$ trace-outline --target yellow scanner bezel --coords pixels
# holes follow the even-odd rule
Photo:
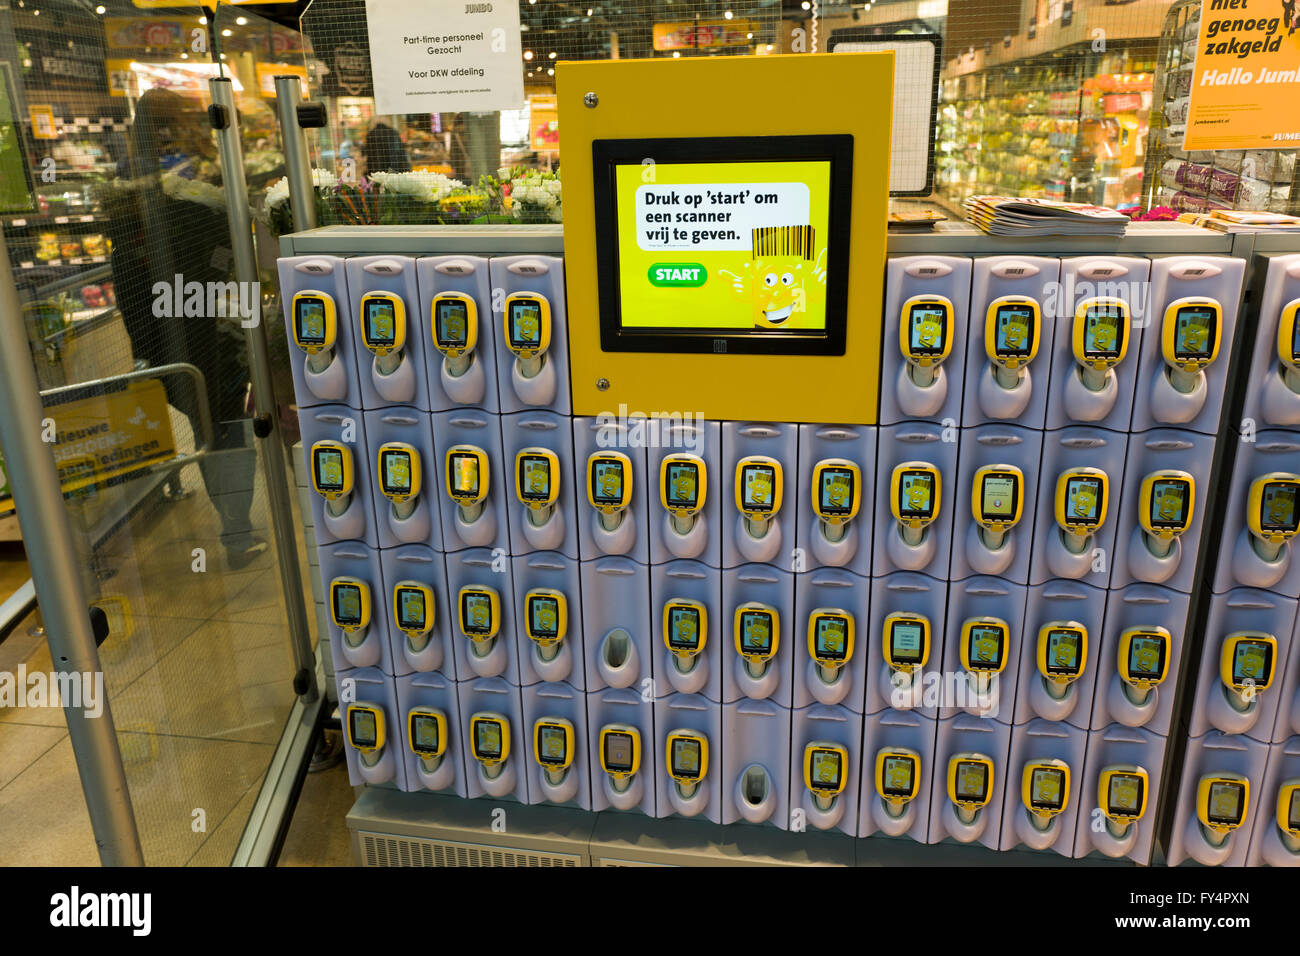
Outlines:
[[[736,463],[734,489],[736,506],[741,513],[752,520],[769,520],[777,514],[781,508],[783,493],[783,468],[779,461],[768,456],[752,455],[743,457]],[[772,472],[772,486],[771,506],[767,508],[746,507],[744,496],[744,477],[746,469],[752,467],[770,468]]]
[[[701,783],[707,774],[709,750],[708,739],[704,734],[690,730],[680,729],[669,732],[666,736],[666,741],[665,753],[668,773],[671,778],[680,783]],[[673,759],[673,745],[676,740],[691,741],[698,743],[699,747],[699,766],[697,772],[693,775],[688,775],[675,772],[675,767]]]
[[[1011,294],[998,297],[990,302],[986,311],[984,334],[984,341],[986,354],[992,364],[1007,370],[1012,371],[1027,367],[1036,357],[1041,341],[1042,311],[1041,306],[1037,300],[1031,297],[1019,294]],[[1027,354],[1001,355],[996,347],[997,335],[996,323],[999,311],[1001,306],[1012,306],[1029,307],[1032,313],[1032,326]]]
[[[962,752],[954,754],[949,758],[946,776],[947,793],[950,801],[959,808],[969,811],[976,811],[988,805],[992,799],[995,780],[995,769],[993,760],[984,754],[973,752]],[[985,793],[982,801],[973,800],[968,797],[959,797],[957,790],[957,773],[962,763],[978,764],[985,767]]]
[[[456,358],[474,351],[477,345],[478,331],[478,313],[476,300],[471,296],[462,292],[449,290],[437,293],[432,298],[430,304],[430,329],[435,348],[444,355],[450,358]],[[445,345],[439,333],[438,306],[441,301],[456,301],[464,304],[466,308],[466,337],[464,345],[457,347]]]
[[[854,648],[856,624],[853,613],[845,609],[832,607],[817,607],[809,613],[807,638],[809,654],[818,665],[834,669],[844,666],[851,660]],[[843,656],[839,659],[819,656],[817,644],[817,627],[820,619],[842,619],[845,623],[845,647]]]
[[[807,789],[818,797],[829,798],[839,795],[846,789],[849,775],[849,756],[847,748],[837,743],[826,741],[812,741],[805,746],[803,765],[804,778]],[[839,773],[837,783],[833,786],[820,785],[813,780],[812,771],[814,755],[819,753],[835,754],[839,759]]]
[[[962,667],[972,674],[989,675],[1001,673],[1007,665],[1010,654],[1010,626],[1005,620],[991,616],[980,616],[967,619],[962,623],[959,650]],[[996,629],[1001,635],[999,660],[996,667],[973,666],[970,651],[971,635],[976,627]]]
[[[465,585],[460,588],[457,595],[457,611],[458,625],[463,636],[474,642],[483,642],[494,639],[499,632],[501,620],[501,606],[499,594],[494,588],[478,585]],[[472,632],[467,626],[466,613],[466,598],[472,596],[486,597],[489,602],[490,623],[487,633]]]
[[[447,730],[448,723],[445,714],[440,710],[424,707],[417,707],[410,710],[407,717],[407,739],[408,749],[418,757],[427,760],[432,760],[443,756],[448,749]],[[429,717],[434,719],[437,727],[439,747],[437,752],[430,754],[417,749],[415,745],[415,723],[417,717]]]
[[[1064,470],[1058,477],[1055,490],[1055,518],[1058,525],[1065,532],[1082,537],[1086,537],[1097,532],[1105,522],[1109,506],[1110,479],[1105,471],[1099,468],[1081,467]],[[1094,519],[1087,521],[1070,521],[1066,513],[1069,482],[1077,478],[1099,479],[1099,502]]]
[[[593,509],[602,514],[610,515],[623,512],[629,507],[632,498],[633,484],[632,462],[629,456],[620,452],[608,451],[599,451],[591,454],[587,459],[586,480],[588,501]],[[597,499],[595,492],[596,484],[596,465],[601,462],[618,464],[622,471],[621,494],[620,500],[616,503]]]
[[[1170,469],[1153,472],[1144,477],[1140,485],[1138,519],[1143,531],[1154,538],[1167,541],[1178,537],[1189,528],[1195,514],[1195,479],[1190,473],[1179,470]],[[1185,519],[1177,526],[1157,526],[1152,516],[1152,505],[1155,485],[1160,482],[1182,482],[1186,486],[1184,511]]]
[[[1041,676],[1046,680],[1061,686],[1067,685],[1078,679],[1084,673],[1087,663],[1089,634],[1085,625],[1076,621],[1054,621],[1046,623],[1038,630],[1036,653],[1037,668]],[[1051,671],[1047,657],[1050,641],[1050,634],[1055,631],[1074,631],[1079,637],[1079,650],[1078,665],[1073,674],[1064,674]]]
[[[614,723],[603,726],[599,731],[598,744],[601,766],[603,771],[617,780],[625,780],[631,778],[639,771],[642,753],[642,746],[640,730],[632,725]],[[619,734],[629,737],[631,741],[632,753],[631,769],[627,770],[619,770],[611,769],[606,761],[606,737],[613,734]]]
[[[1120,825],[1126,825],[1138,821],[1144,816],[1149,799],[1150,781],[1148,772],[1142,766],[1118,764],[1105,767],[1100,771],[1098,779],[1098,807],[1107,818]],[[1114,777],[1138,777],[1141,787],[1139,804],[1135,811],[1117,811],[1112,808],[1109,801],[1110,784]]]
[[[1290,540],[1300,529],[1300,475],[1286,472],[1272,472],[1254,479],[1249,487],[1247,507],[1247,525],[1251,533],[1263,541],[1275,545]],[[1296,487],[1296,504],[1293,510],[1293,516],[1296,520],[1296,528],[1287,530],[1264,529],[1261,511],[1265,490],[1273,483],[1292,485]]]
[[[707,465],[703,458],[689,453],[672,453],[664,457],[660,463],[659,485],[661,504],[672,517],[683,518],[693,516],[701,511],[705,503],[707,488]],[[688,464],[696,468],[696,500],[694,506],[686,508],[670,503],[668,493],[669,471],[673,464]]]
[[[746,602],[737,606],[733,615],[733,629],[734,645],[738,654],[749,662],[755,664],[763,663],[771,660],[775,657],[779,647],[780,627],[780,613],[777,608],[760,602]],[[769,651],[761,656],[744,651],[741,631],[744,613],[768,613],[770,620],[771,643]]]
[[[381,493],[395,503],[400,503],[413,500],[418,497],[422,488],[422,480],[421,457],[419,449],[409,443],[392,441],[383,443],[379,448],[377,454],[377,475]],[[404,493],[391,492],[387,487],[386,476],[384,465],[385,453],[402,452],[407,455],[410,472],[409,490]]]
[[[1140,690],[1146,690],[1163,682],[1168,674],[1172,652],[1172,635],[1165,627],[1155,626],[1126,628],[1121,634],[1118,643],[1118,669],[1121,680]],[[1162,638],[1164,646],[1159,675],[1155,677],[1135,677],[1130,670],[1129,665],[1132,643],[1136,638]]]
[[[894,671],[906,673],[915,673],[922,670],[928,661],[932,639],[931,623],[927,616],[910,612],[890,612],[882,621],[882,650],[885,661]],[[893,642],[892,638],[894,626],[901,623],[919,625],[921,629],[921,658],[919,662],[896,662],[892,655]]]
[[[846,524],[854,519],[859,512],[861,500],[862,470],[857,464],[846,459],[837,458],[821,459],[815,464],[812,475],[811,497],[813,510],[820,520],[834,526]],[[844,513],[830,513],[825,511],[822,504],[820,491],[822,474],[826,471],[848,471],[850,476],[851,486],[849,506]]]
[[[1131,308],[1125,300],[1114,297],[1091,297],[1081,301],[1076,308],[1072,325],[1072,351],[1076,362],[1080,365],[1101,372],[1118,366],[1126,357],[1129,345],[1131,324]],[[1085,348],[1085,326],[1088,311],[1094,308],[1104,308],[1116,311],[1119,315],[1117,326],[1118,348],[1089,356]]]
[[[393,617],[394,623],[398,630],[409,637],[418,637],[431,631],[435,625],[436,611],[435,596],[431,587],[418,581],[410,580],[402,580],[395,584],[392,591],[393,601]],[[425,606],[425,627],[418,630],[402,626],[401,619],[401,593],[405,590],[413,590],[421,592]]]
[[[1219,353],[1223,329],[1223,307],[1217,300],[1201,297],[1184,297],[1167,305],[1162,321],[1161,340],[1162,357],[1169,367],[1189,373],[1201,371],[1214,362]],[[1185,308],[1209,309],[1215,314],[1212,331],[1213,342],[1208,356],[1195,358],[1179,357],[1176,352],[1177,336],[1177,314]]]
[[[573,764],[575,757],[575,734],[573,724],[565,718],[551,716],[538,718],[534,723],[533,736],[533,748],[535,761],[544,769],[553,772],[564,771]],[[565,751],[563,759],[558,763],[543,759],[541,744],[542,730],[546,728],[559,729],[563,735]]]
[[[495,712],[481,711],[473,714],[470,719],[470,751],[473,757],[486,767],[491,767],[505,763],[509,756],[511,740],[509,719],[506,715]],[[488,723],[498,725],[501,744],[500,753],[493,757],[484,757],[479,753],[478,744],[477,728],[480,723]]]
[[[1216,834],[1225,834],[1241,826],[1248,815],[1250,807],[1250,781],[1245,775],[1227,772],[1216,772],[1202,776],[1197,785],[1196,808],[1197,816],[1202,825]],[[1234,823],[1211,819],[1209,801],[1216,784],[1239,786],[1241,792],[1240,813]]]
[[[489,458],[485,450],[477,446],[465,444],[460,444],[449,447],[444,458],[445,489],[449,497],[457,504],[463,507],[475,505],[485,500],[489,491],[490,468]],[[478,481],[476,494],[470,495],[456,490],[454,479],[453,459],[461,456],[472,457],[476,460]]]
[[[375,753],[381,751],[386,744],[386,725],[384,711],[380,705],[369,702],[357,701],[347,706],[346,715],[346,734],[349,745],[361,753]],[[376,731],[375,744],[367,746],[357,745],[354,738],[353,715],[359,712],[369,713],[375,718]]]
[[[504,331],[504,341],[508,349],[521,359],[532,359],[545,354],[550,347],[552,336],[552,315],[549,301],[543,294],[532,292],[515,292],[507,296],[502,308]],[[539,341],[535,347],[527,347],[517,346],[511,332],[511,310],[514,303],[526,301],[539,303]]]
[[[1276,342],[1276,350],[1279,361],[1284,367],[1300,373],[1300,352],[1297,348],[1300,342],[1297,338],[1297,327],[1300,321],[1300,298],[1296,298],[1285,305],[1280,312]]]
[[[1022,804],[1028,812],[1046,820],[1064,812],[1069,803],[1071,780],[1071,769],[1064,760],[1055,758],[1047,760],[1035,760],[1026,763],[1022,773]],[[1056,771],[1061,773],[1061,798],[1060,805],[1056,807],[1036,805],[1033,796],[1033,778],[1036,771]]]
[[[358,320],[360,324],[363,344],[373,355],[382,356],[402,351],[406,345],[407,335],[405,302],[401,297],[393,293],[380,291],[373,291],[362,294],[358,307]],[[394,333],[392,345],[374,345],[369,338],[366,316],[366,304],[373,301],[389,302],[392,306],[394,315]]]
[[[1025,487],[1025,478],[1022,470],[1018,466],[1007,464],[991,464],[978,468],[973,477],[971,503],[973,520],[980,526],[992,533],[1004,533],[1016,526],[1022,517]],[[1014,510],[1010,516],[1000,519],[986,518],[983,513],[983,482],[989,477],[1010,477],[1016,481]]]
[[[329,598],[331,618],[336,627],[348,635],[365,629],[370,625],[372,606],[370,588],[367,582],[358,578],[347,576],[338,576],[331,580],[329,586]],[[335,594],[338,587],[357,587],[360,601],[360,622],[355,624],[345,624],[340,621],[337,612],[337,604]]]
[[[877,793],[885,801],[897,804],[905,804],[915,798],[919,792],[921,773],[921,755],[916,751],[908,748],[896,747],[886,747],[878,751],[875,759],[874,780]],[[905,795],[887,792],[884,778],[887,762],[892,758],[910,759],[912,766],[911,788],[909,793]]]
[[[1278,670],[1278,642],[1275,636],[1262,631],[1241,630],[1232,632],[1224,639],[1220,656],[1220,677],[1224,686],[1233,691],[1240,692],[1253,689],[1255,693],[1263,692],[1272,684]],[[1238,645],[1248,642],[1262,644],[1268,648],[1268,658],[1267,673],[1262,681],[1249,683],[1236,681],[1234,671],[1235,652]]]
[[[567,597],[562,591],[549,588],[531,588],[524,594],[522,612],[527,637],[541,647],[549,647],[560,643],[567,635]],[[554,599],[557,609],[557,629],[555,636],[539,636],[533,630],[532,600],[537,597]]]
[[[897,464],[891,472],[890,487],[890,507],[892,515],[902,526],[913,529],[923,529],[936,520],[940,510],[942,498],[942,484],[941,475],[938,468],[932,464],[922,461],[908,461]],[[902,489],[902,480],[907,473],[921,473],[930,475],[932,479],[931,507],[927,517],[904,516],[900,500]]]
[[[355,487],[355,472],[351,447],[339,441],[329,440],[321,440],[312,444],[310,452],[311,476],[313,489],[322,497],[329,501],[338,500],[351,494]],[[332,451],[340,453],[342,472],[342,488],[338,490],[328,490],[321,487],[318,475],[319,468],[317,454],[321,451]]]
[[[907,362],[921,368],[930,368],[940,366],[950,355],[954,339],[955,329],[955,311],[952,301],[945,296],[934,294],[922,294],[910,297],[903,304],[900,311],[899,330],[899,346],[901,354]],[[911,312],[915,306],[938,306],[943,308],[945,313],[941,346],[937,354],[915,354],[911,345]]]
[[[337,308],[333,298],[329,293],[313,290],[304,290],[293,294],[290,308],[293,339],[296,346],[310,356],[333,349],[337,343]],[[323,306],[325,328],[322,343],[304,343],[300,334],[298,315],[299,303],[308,300],[320,300]]]
[[[691,599],[675,598],[665,602],[662,618],[662,631],[665,644],[669,651],[681,659],[687,660],[702,653],[707,641],[708,609],[703,603]],[[698,619],[698,640],[695,649],[685,649],[674,646],[671,639],[672,631],[672,613],[673,609],[686,609],[696,612]]]
[[[515,489],[518,500],[532,511],[542,511],[554,505],[559,495],[561,478],[559,458],[555,451],[542,447],[531,446],[519,450],[515,457]],[[524,468],[526,459],[540,459],[546,462],[548,477],[547,495],[545,499],[529,498],[524,493]]]

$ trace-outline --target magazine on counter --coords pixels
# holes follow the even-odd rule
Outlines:
[[[1130,220],[1124,213],[1101,206],[1044,199],[976,195],[966,199],[964,207],[968,220],[987,233],[994,235],[1019,236],[1053,235],[1076,236],[1094,235],[1122,237]]]

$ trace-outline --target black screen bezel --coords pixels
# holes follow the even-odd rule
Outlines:
[[[850,134],[593,140],[592,147],[598,291],[601,349],[606,352],[654,352],[786,355],[844,355],[846,351],[854,137]],[[622,165],[642,166],[645,157],[654,157],[655,161],[674,164],[818,161],[830,161],[830,188],[828,196],[826,322],[825,332],[718,329],[662,329],[634,330],[622,328],[619,274],[618,225],[615,167]]]

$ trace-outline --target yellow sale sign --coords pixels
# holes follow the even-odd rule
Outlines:
[[[1203,0],[1184,142],[1185,150],[1296,148],[1300,143],[1300,110],[1295,109],[1300,97],[1300,4],[1278,0]]]

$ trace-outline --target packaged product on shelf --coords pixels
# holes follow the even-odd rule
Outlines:
[[[38,243],[35,252],[35,258],[40,261],[51,261],[59,258],[60,253],[58,236],[54,233],[41,233],[38,238]]]
[[[1164,113],[1166,121],[1170,126],[1177,126],[1184,125],[1187,121],[1190,102],[1190,95],[1185,95],[1169,101],[1165,104]]]
[[[106,255],[107,251],[104,237],[100,234],[92,234],[82,237],[82,246],[87,256],[101,256]]]
[[[108,303],[103,288],[98,285],[91,284],[81,288],[79,293],[82,304],[87,308],[100,308],[105,307]]]
[[[80,256],[82,250],[81,243],[74,238],[68,237],[62,237],[59,243],[59,252],[61,258],[74,258]]]

